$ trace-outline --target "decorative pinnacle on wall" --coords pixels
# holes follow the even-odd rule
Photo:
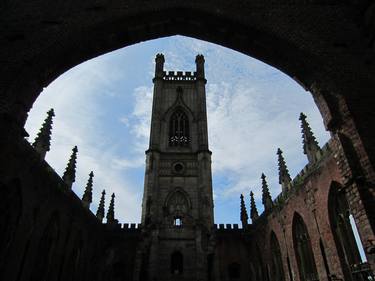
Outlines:
[[[240,196],[240,218],[242,223],[242,227],[245,228],[248,224],[248,216],[244,200],[244,197],[242,193]]]
[[[279,182],[282,186],[282,192],[284,193],[288,191],[291,180],[291,178],[282,153],[283,153],[281,149],[279,147],[277,151],[278,159],[279,178]]]
[[[200,55],[197,55],[195,60],[196,64],[196,75],[197,79],[205,79],[205,73],[204,66],[205,60],[203,55],[199,54]]]
[[[262,202],[264,206],[265,210],[266,211],[271,209],[273,204],[272,201],[272,199],[269,190],[268,185],[266,181],[266,177],[263,172],[261,176],[262,182]]]
[[[74,146],[73,150],[72,148],[72,153],[66,168],[62,178],[64,182],[65,182],[69,189],[73,188],[72,187],[73,182],[75,181],[76,165],[77,154],[78,150],[77,146]]]
[[[111,195],[111,199],[108,210],[106,217],[107,220],[107,224],[111,224],[116,223],[114,209],[114,203],[115,195],[114,193]]]
[[[155,62],[155,78],[163,78],[164,66],[165,59],[163,54],[160,53],[156,55]]]
[[[82,202],[83,206],[89,209],[90,205],[92,202],[93,178],[94,175],[92,171],[91,171],[89,175],[89,178],[82,198]]]
[[[105,195],[106,193],[104,189],[101,194],[101,198],[99,204],[96,214],[96,216],[100,221],[101,222],[102,222],[105,214]]]
[[[301,120],[301,124],[303,141],[303,146],[304,154],[306,154],[308,159],[309,163],[313,163],[317,161],[317,153],[321,150],[318,143],[315,138],[311,129],[307,121],[306,120],[306,115],[301,112],[299,120]]]
[[[32,145],[36,151],[40,154],[41,159],[44,159],[46,154],[50,149],[51,132],[53,120],[54,115],[55,116],[53,108],[47,112],[47,116],[43,123],[41,128],[34,141],[33,145]]]
[[[254,195],[252,191],[250,193],[250,216],[252,220],[252,222],[256,222],[255,221],[259,216],[258,212],[254,198]]]

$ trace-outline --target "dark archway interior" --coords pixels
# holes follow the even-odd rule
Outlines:
[[[2,30],[0,53],[1,67],[0,125],[3,132],[8,132],[0,143],[3,151],[1,163],[8,163],[12,156],[22,154],[16,145],[20,140],[22,129],[29,110],[43,88],[65,71],[86,60],[113,50],[146,40],[180,34],[219,44],[259,59],[283,71],[311,91],[323,117],[326,127],[332,132],[336,153],[348,199],[348,203],[359,226],[360,233],[369,255],[369,261],[374,267],[374,213],[375,159],[374,130],[375,48],[374,42],[375,26],[375,4],[370,1],[244,1],[240,0],[228,1],[144,1],[135,2],[121,0],[107,1],[62,1],[52,5],[47,1],[28,3],[20,1],[6,1],[1,4]],[[5,167],[15,172],[17,167]]]

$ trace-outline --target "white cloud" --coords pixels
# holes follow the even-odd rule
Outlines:
[[[255,192],[259,207],[260,189],[260,173],[265,172],[274,197],[281,189],[278,183],[276,150],[279,145],[282,149],[292,176],[300,170],[306,162],[302,149],[298,115],[303,110],[308,116],[311,125],[321,145],[329,138],[323,128],[321,118],[309,94],[288,77],[273,68],[233,51],[205,42],[178,36],[171,39],[163,39],[159,45],[152,41],[136,47],[140,50],[131,54],[135,62],[147,55],[146,64],[137,67],[144,67],[146,74],[136,83],[129,83],[137,79],[131,70],[125,70],[124,66],[133,64],[124,62],[128,48],[114,52],[76,67],[56,80],[42,93],[30,115],[26,127],[31,136],[35,136],[49,108],[54,107],[56,112],[51,149],[47,156],[47,161],[62,175],[73,145],[78,145],[77,181],[73,189],[81,196],[90,170],[94,170],[94,210],[99,199],[102,188],[107,189],[107,207],[111,192],[116,192],[116,208],[117,216],[121,222],[139,221],[144,167],[144,152],[147,148],[149,139],[152,98],[152,89],[150,79],[153,61],[148,59],[162,49],[165,54],[167,70],[195,71],[194,61],[196,53],[204,53],[206,61],[208,121],[210,147],[212,151],[215,201],[220,202],[229,202],[237,204],[239,192],[248,194],[250,187]],[[238,221],[237,210],[226,210],[233,213],[231,223]],[[134,93],[127,96],[123,92]],[[125,76],[130,85],[124,82]],[[216,204],[217,211],[221,204]]]

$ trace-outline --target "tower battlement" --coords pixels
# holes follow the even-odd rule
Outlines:
[[[185,72],[181,71],[163,71],[163,80],[170,81],[196,81],[197,79],[196,72],[186,71]]]

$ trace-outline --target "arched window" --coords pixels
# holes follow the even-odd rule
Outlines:
[[[33,273],[31,279],[33,281],[49,281],[49,273],[51,270],[51,264],[52,266],[57,245],[59,233],[58,224],[58,217],[54,215],[50,220],[39,243],[39,247],[38,248],[34,266]]]
[[[178,191],[173,191],[173,192],[168,198],[166,203],[167,207],[168,213],[175,216],[175,218],[179,218],[181,219],[183,215],[188,213],[189,207],[189,201],[183,191],[177,190]]]
[[[276,236],[274,232],[272,232],[271,235],[270,242],[271,250],[272,258],[271,256],[272,262],[272,266],[271,268],[272,272],[273,280],[278,281],[285,281],[284,274],[283,266],[282,262],[280,246]]]
[[[259,248],[258,245],[255,245],[255,257],[253,261],[254,263],[256,278],[255,280],[258,281],[262,281],[266,280],[266,274],[264,274],[264,269],[261,253]]]
[[[230,280],[235,279],[239,279],[241,274],[241,269],[240,264],[236,263],[232,263],[228,265],[228,276]]]
[[[8,257],[7,256],[11,250],[11,246],[15,236],[16,232],[21,216],[22,210],[22,206],[21,189],[19,180],[14,180],[8,185],[0,185],[0,190],[2,190],[2,195],[0,199],[0,260],[0,270],[5,263]]]
[[[80,268],[82,260],[82,255],[83,241],[81,237],[81,234],[79,233],[76,238],[65,267],[65,279],[74,281],[75,280],[79,280],[80,278]]]
[[[295,213],[293,221],[293,236],[294,248],[298,266],[300,275],[300,280],[307,281],[313,281],[318,279],[317,271],[310,240],[308,232],[305,224],[301,216]]]
[[[170,119],[169,130],[169,145],[172,146],[188,146],[190,142],[189,121],[188,117],[181,109],[177,109],[172,115]]]
[[[183,256],[181,252],[177,251],[176,251],[172,253],[171,258],[171,273],[174,275],[179,275],[183,273]]]
[[[366,270],[361,270],[361,267],[363,267],[358,245],[353,231],[354,226],[351,222],[351,216],[344,192],[338,183],[332,183],[329,195],[329,214],[331,227],[338,253],[345,277],[345,279],[352,280],[363,280],[362,275],[367,275]]]

